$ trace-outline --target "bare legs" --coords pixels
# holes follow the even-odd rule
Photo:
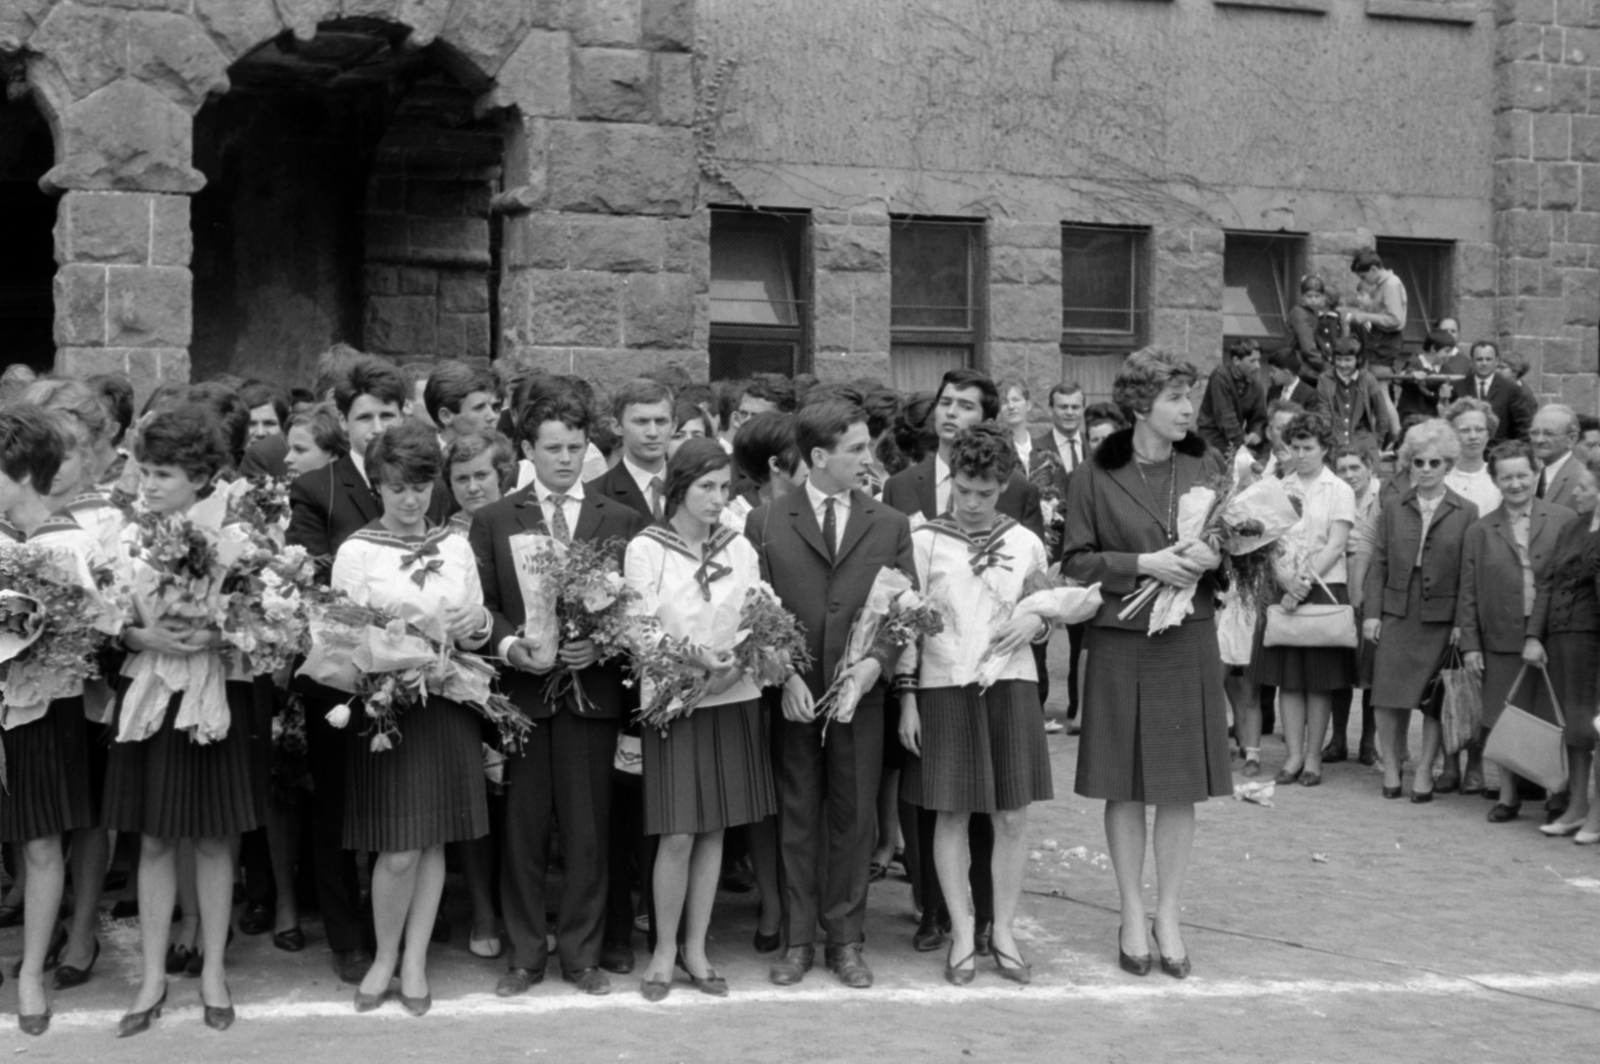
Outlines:
[[[1376,707],[1377,735],[1383,771],[1383,785],[1391,790],[1401,786],[1402,744],[1409,726],[1410,709],[1399,709],[1387,707]]]
[[[1442,727],[1440,721],[1424,714],[1422,721],[1422,748],[1414,766],[1413,793],[1430,794],[1434,786],[1433,767],[1442,748]]]
[[[962,962],[974,951],[975,916],[970,897],[970,860],[968,820],[973,813],[938,811],[935,823],[932,856],[951,921],[951,961]],[[1022,959],[1014,937],[1014,926],[1025,871],[1027,808],[990,813],[995,837],[991,866],[994,905],[992,947],[1014,959]],[[972,965],[959,963],[961,970],[968,970]]]
[[[711,969],[705,953],[706,938],[720,874],[724,832],[717,830],[696,835],[674,834],[660,836],[653,876],[653,891],[657,926],[654,952],[644,976],[645,982],[670,982],[678,946],[678,930],[681,922],[684,928],[683,951],[685,967],[697,978],[706,978]]]
[[[1569,804],[1567,809],[1556,822],[1561,824],[1586,823],[1590,818],[1589,781],[1594,763],[1594,750],[1568,746],[1567,750],[1569,761]]]
[[[1224,688],[1234,712],[1235,735],[1247,761],[1252,760],[1259,762],[1259,753],[1261,742],[1262,718],[1258,685],[1246,683],[1243,675],[1235,675],[1230,672],[1224,679]]]
[[[201,976],[201,994],[203,1002],[220,1008],[231,1004],[225,977],[225,952],[227,935],[230,927],[234,878],[234,838],[203,838],[192,841],[202,940],[203,964]]]
[[[60,834],[22,843],[23,859],[27,868],[24,907],[24,950],[18,983],[19,1014],[26,1016],[43,1014],[48,1008],[43,981],[44,962],[56,925],[56,917],[64,887],[65,865]]]
[[[361,992],[373,997],[384,994],[398,967],[402,993],[409,997],[425,997],[429,993],[426,975],[426,956],[445,879],[445,860],[443,844],[416,850],[380,853],[372,871],[372,898],[377,945],[374,961],[360,985]],[[404,956],[400,948],[404,938]]]
[[[1121,949],[1135,957],[1148,954],[1147,917],[1142,894],[1143,873],[1146,842],[1146,805],[1139,802],[1107,801],[1105,812],[1105,824],[1108,846],[1121,897]],[[1177,962],[1186,956],[1179,922],[1181,890],[1188,867],[1195,827],[1194,805],[1190,802],[1157,805],[1154,818],[1154,849],[1157,877],[1156,933],[1164,956]]]
[[[1279,701],[1288,753],[1284,771],[1296,774],[1305,771],[1320,774],[1322,767],[1322,748],[1331,712],[1332,700],[1330,692],[1292,691],[1279,689]],[[1257,719],[1259,729],[1259,709]]]
[[[1027,811],[1025,807],[1021,809],[999,811],[991,815],[995,838],[991,867],[994,905],[992,944],[995,950],[1021,960],[1022,955],[1014,939],[1014,923],[1020,899],[1027,857],[1026,837]]]
[[[165,962],[171,928],[171,916],[176,899],[178,877],[176,860],[178,840],[140,836],[140,863],[137,879],[143,967],[141,985],[128,1012],[141,1012],[153,1007],[164,995],[166,987]]]

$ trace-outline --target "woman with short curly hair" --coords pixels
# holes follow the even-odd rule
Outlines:
[[[1044,546],[1033,533],[997,512],[998,501],[1018,462],[1009,431],[989,421],[965,429],[954,439],[950,453],[951,491],[948,513],[922,524],[912,535],[919,586],[955,606],[945,630],[904,653],[896,674],[901,693],[900,739],[911,755],[903,772],[902,799],[937,812],[932,856],[950,915],[953,936],[944,976],[955,985],[970,983],[976,971],[975,916],[968,899],[968,821],[973,814],[987,815],[993,821],[995,840],[991,864],[994,916],[990,951],[1002,978],[1026,984],[1031,974],[1012,933],[1026,861],[1027,805],[1053,796],[1048,753],[1037,689],[1038,674],[1030,644],[1048,637],[1049,625],[1033,615],[1012,615],[1029,576],[1048,567]],[[1002,662],[998,680],[985,690],[976,685],[970,627],[976,624],[989,653]]]

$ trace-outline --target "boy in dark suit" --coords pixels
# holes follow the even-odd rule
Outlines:
[[[811,470],[806,484],[752,511],[745,529],[761,560],[762,574],[805,630],[813,663],[805,672],[792,674],[784,685],[776,746],[786,949],[771,966],[770,979],[779,986],[799,983],[815,961],[814,941],[819,918],[825,933],[825,963],[846,987],[867,988],[874,978],[862,954],[870,859],[875,841],[875,807],[884,745],[884,688],[877,683],[893,663],[874,656],[853,667],[864,694],[851,720],[825,723],[815,717],[814,704],[836,673],[852,624],[880,570],[889,566],[914,575],[909,524],[903,515],[860,490],[871,439],[864,410],[831,398],[805,407],[795,417],[795,438]]]
[[[478,562],[485,604],[493,619],[492,646],[511,667],[502,673],[502,689],[525,715],[539,721],[518,753],[510,753],[504,769],[507,795],[500,898],[511,947],[508,969],[495,986],[499,997],[516,996],[543,980],[548,960],[545,879],[552,828],[561,826],[566,877],[557,912],[557,949],[563,978],[588,994],[608,994],[611,984],[598,964],[604,930],[612,770],[619,720],[637,701],[627,687],[625,662],[595,663],[595,646],[588,640],[562,643],[556,665],[573,670],[588,702],[582,708],[571,691],[554,704],[543,697],[548,671],[535,673],[532,643],[518,634],[526,616],[510,539],[531,532],[562,540],[612,544],[618,553],[647,522],[637,511],[580,484],[589,420],[587,408],[567,392],[537,398],[518,416],[519,447],[535,468],[534,483],[475,514],[468,535]]]
[[[1266,359],[1271,386],[1266,395],[1266,404],[1280,400],[1296,404],[1307,413],[1326,413],[1324,402],[1317,389],[1307,384],[1300,376],[1301,359],[1292,346],[1269,353]]]
[[[1536,403],[1517,381],[1499,372],[1500,357],[1497,345],[1489,340],[1472,344],[1470,357],[1472,372],[1457,390],[1457,397],[1469,396],[1488,402],[1497,420],[1489,447],[1509,439],[1527,439],[1533,416],[1536,411]]]
[[[673,392],[665,385],[650,379],[641,378],[626,383],[613,396],[612,411],[622,439],[623,459],[602,475],[589,483],[593,491],[630,507],[652,522],[660,517],[665,483],[666,447],[673,430]]]

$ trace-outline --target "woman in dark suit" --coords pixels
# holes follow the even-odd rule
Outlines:
[[[1409,727],[1409,711],[1420,706],[1425,687],[1438,670],[1446,648],[1460,638],[1455,622],[1463,541],[1468,527],[1478,518],[1477,508],[1449,489],[1443,481],[1460,452],[1460,442],[1452,426],[1437,418],[1413,425],[1400,449],[1399,464],[1410,475],[1410,487],[1385,503],[1380,513],[1363,599],[1364,636],[1377,645],[1371,696],[1376,712],[1384,772],[1383,795],[1398,799],[1402,794],[1400,746]],[[1440,748],[1440,720],[1424,713],[1423,743],[1413,783],[1413,803],[1433,800],[1432,766]]]
[[[1568,751],[1570,801],[1566,812],[1540,830],[1551,836],[1574,835],[1575,842],[1585,845],[1600,843],[1600,805],[1591,806],[1588,800],[1591,771],[1595,762],[1596,734],[1594,719],[1598,701],[1596,659],[1600,646],[1600,600],[1597,596],[1596,574],[1600,564],[1600,529],[1597,525],[1597,481],[1600,477],[1600,451],[1574,453],[1583,460],[1570,497],[1578,514],[1560,530],[1553,551],[1554,558],[1538,583],[1524,656],[1533,662],[1544,660],[1565,720],[1565,741]],[[1502,782],[1501,803],[1515,794]]]
[[[1529,652],[1543,634],[1537,622],[1536,585],[1544,585],[1548,596],[1551,569],[1573,515],[1567,509],[1534,497],[1536,480],[1531,449],[1525,441],[1507,441],[1494,450],[1488,462],[1502,504],[1470,527],[1465,537],[1456,623],[1466,668],[1482,681],[1483,728],[1492,730]],[[1516,778],[1501,767],[1501,801],[1489,811],[1489,821],[1498,823],[1514,818],[1520,805]],[[1469,747],[1466,778],[1482,779],[1481,742]],[[1451,777],[1457,777],[1456,755],[1447,754],[1445,770],[1436,786],[1442,793],[1451,789]],[[1521,687],[1530,699],[1543,694],[1541,681],[1530,673],[1531,682]]]
[[[1088,627],[1083,723],[1075,790],[1084,797],[1104,799],[1107,840],[1121,895],[1120,963],[1139,976],[1150,970],[1149,936],[1142,893],[1147,804],[1155,804],[1154,837],[1158,884],[1154,935],[1165,973],[1182,979],[1191,969],[1179,926],[1179,896],[1192,848],[1196,802],[1232,793],[1222,666],[1214,623],[1216,553],[1202,542],[1178,537],[1177,518],[1180,496],[1210,479],[1205,441],[1193,433],[1194,411],[1189,395],[1198,374],[1191,363],[1153,347],[1131,354],[1114,382],[1113,398],[1134,420],[1134,428],[1112,434],[1069,482],[1062,573],[1086,584],[1099,582],[1106,602]],[[1193,611],[1180,624],[1150,636],[1148,606],[1124,621],[1117,614],[1145,580],[1194,589]]]

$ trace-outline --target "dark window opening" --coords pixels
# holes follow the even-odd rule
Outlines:
[[[981,222],[895,218],[891,220],[891,387],[910,393],[935,391],[944,373],[951,369],[976,366],[981,363],[984,326],[984,230]]]
[[[809,216],[804,213],[713,209],[711,218],[710,373],[711,380],[742,379],[757,373],[776,373],[789,376],[810,370],[810,288],[806,252],[806,235]]]

